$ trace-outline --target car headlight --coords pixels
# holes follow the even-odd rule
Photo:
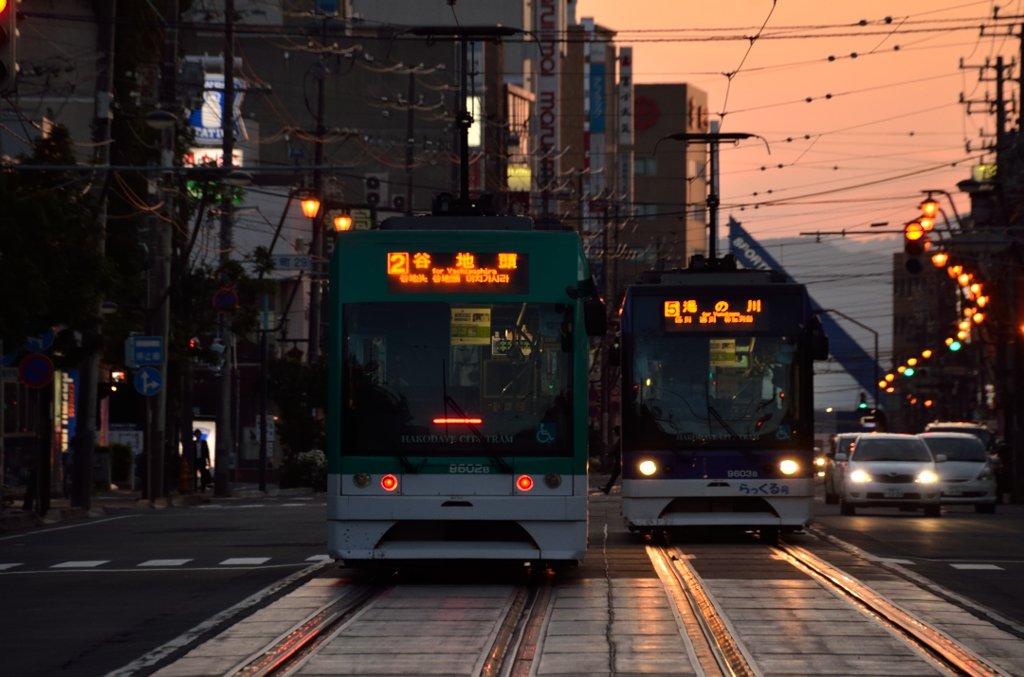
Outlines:
[[[799,464],[795,461],[788,459],[781,461],[779,467],[781,472],[786,475],[792,475],[796,473],[799,469]]]
[[[822,457],[816,457],[814,460],[815,465],[820,467],[825,465],[825,459]]]
[[[857,483],[865,483],[873,481],[869,474],[862,470],[859,469],[852,472],[850,476],[850,481]]]
[[[985,466],[979,473],[977,477],[978,480],[989,480],[993,478],[993,473],[991,467]]]
[[[922,470],[919,474],[915,480],[915,482],[928,484],[938,482],[939,478],[937,474],[930,470]]]
[[[654,461],[649,460],[645,460],[639,464],[639,468],[640,472],[646,476],[653,475],[657,471],[657,467]]]

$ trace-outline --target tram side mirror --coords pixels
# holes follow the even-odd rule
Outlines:
[[[583,308],[585,329],[588,336],[603,336],[607,331],[607,315],[605,304],[601,301],[592,299],[585,302]]]

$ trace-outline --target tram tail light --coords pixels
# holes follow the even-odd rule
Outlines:
[[[657,466],[655,462],[650,460],[646,460],[639,464],[639,469],[642,474],[646,476],[650,476],[654,474],[657,470]]]
[[[788,459],[781,461],[779,468],[781,472],[786,475],[792,475],[796,473],[799,469],[799,464],[795,461]]]
[[[521,491],[529,491],[534,487],[534,482],[532,478],[528,475],[522,475],[516,479],[516,487]]]
[[[395,491],[398,486],[398,481],[397,477],[392,474],[388,474],[381,478],[381,485],[384,490],[389,491]]]
[[[461,417],[459,418],[437,418],[433,419],[433,424],[482,424],[482,418],[467,418]]]

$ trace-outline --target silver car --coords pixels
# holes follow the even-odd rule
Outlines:
[[[926,443],[933,455],[944,455],[947,459],[938,469],[942,485],[942,504],[973,504],[977,513],[994,513],[996,504],[996,482],[994,465],[981,441],[975,434],[946,432],[938,433],[927,432],[919,435]]]
[[[837,453],[843,452],[848,455],[860,433],[841,433],[831,440],[830,448],[824,455],[824,491],[826,504],[836,504],[840,502],[839,474],[835,457]]]
[[[854,515],[857,507],[892,507],[915,509],[923,508],[926,516],[938,517],[940,513],[941,484],[936,464],[946,461],[943,455],[934,457],[922,439],[913,435],[887,434],[866,434],[858,437],[850,454],[837,452],[835,459],[840,471],[840,510],[843,515]]]

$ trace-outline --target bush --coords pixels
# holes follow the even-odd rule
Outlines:
[[[291,455],[285,458],[280,468],[279,483],[280,488],[310,487],[319,492],[325,492],[327,487],[327,459],[323,451],[316,450]]]

